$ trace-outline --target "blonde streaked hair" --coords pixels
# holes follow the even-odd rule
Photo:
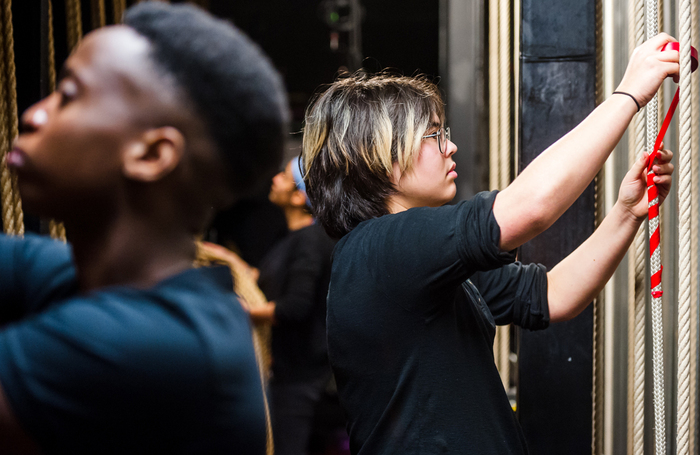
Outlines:
[[[315,216],[331,236],[341,237],[365,220],[387,214],[387,198],[396,191],[391,181],[393,164],[397,163],[402,173],[410,171],[415,157],[420,150],[422,138],[433,124],[434,116],[439,119],[440,124],[444,124],[444,107],[437,86],[423,77],[396,76],[383,73],[371,76],[363,72],[337,80],[312,102],[306,113],[302,157],[308,194]]]

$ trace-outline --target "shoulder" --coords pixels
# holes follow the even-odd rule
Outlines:
[[[0,290],[5,298],[10,300],[17,299],[27,311],[37,311],[58,299],[63,298],[75,292],[75,269],[72,259],[72,252],[70,246],[64,243],[47,237],[28,234],[23,238],[0,235]]]

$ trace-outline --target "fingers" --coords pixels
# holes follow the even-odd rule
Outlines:
[[[663,48],[667,43],[671,42],[675,42],[679,41],[672,36],[664,32],[662,32],[647,41],[652,48],[659,50]]]
[[[667,43],[677,41],[666,33],[661,33],[639,46],[633,53],[624,76],[617,90],[631,93],[642,106],[646,105],[652,98],[665,78],[671,76],[677,77],[680,69],[678,52],[672,50],[660,51]]]
[[[673,160],[672,159],[674,155],[672,151],[663,149],[663,142],[661,145],[661,149],[658,151],[654,161],[654,164],[661,164],[668,163]]]

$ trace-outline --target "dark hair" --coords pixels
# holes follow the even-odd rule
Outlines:
[[[267,182],[279,167],[283,153],[285,138],[288,133],[288,106],[285,92],[279,75],[261,49],[230,23],[217,19],[200,9],[190,5],[171,5],[159,2],[147,2],[132,7],[125,14],[124,23],[149,40],[152,46],[151,58],[160,69],[171,75],[193,105],[215,142],[227,166],[230,189],[238,196],[251,193]]]
[[[388,75],[384,73],[372,76],[361,73],[336,81],[313,101],[306,113],[302,154],[307,192],[314,214],[330,236],[339,238],[351,231],[362,221],[388,214],[387,199],[397,191],[392,183],[393,165],[397,162],[402,173],[410,170],[415,156],[419,151],[422,139],[436,115],[444,124],[444,107],[437,86],[423,77],[408,77]]]

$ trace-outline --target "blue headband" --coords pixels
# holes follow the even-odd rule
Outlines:
[[[310,207],[310,203],[307,196],[305,183],[303,179],[302,164],[301,157],[296,157],[291,160],[292,166],[292,173],[294,182],[298,190],[302,191],[306,198],[306,202]]]

